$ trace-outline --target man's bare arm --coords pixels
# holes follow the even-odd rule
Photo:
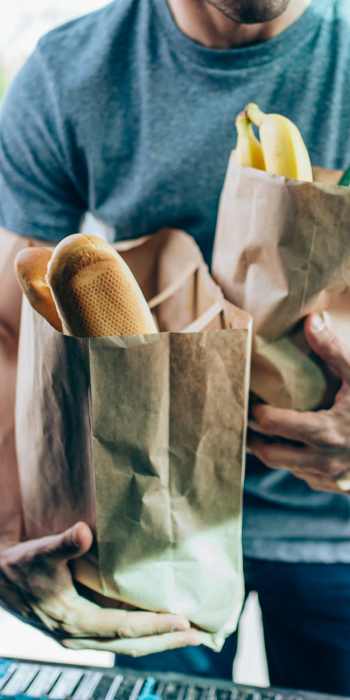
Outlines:
[[[20,250],[30,245],[29,239],[15,235],[0,228],[0,388],[0,483],[1,487],[0,518],[0,549],[8,545],[19,541],[21,532],[21,518],[18,473],[15,446],[14,418],[17,356],[21,303],[21,292],[15,277],[14,268],[14,261],[17,254]]]

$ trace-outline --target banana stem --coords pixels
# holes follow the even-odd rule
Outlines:
[[[265,115],[255,103],[252,103],[248,104],[245,111],[247,116],[250,121],[258,127],[260,127],[263,121]]]

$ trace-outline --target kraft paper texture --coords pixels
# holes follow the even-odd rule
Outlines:
[[[345,344],[350,345],[350,190],[336,186],[298,182],[272,176],[260,171],[238,167],[231,156],[220,201],[213,260],[213,275],[229,300],[252,315],[254,319],[254,333],[251,389],[258,397],[276,406],[306,410],[329,405],[338,386],[322,364],[311,352],[304,337],[302,321],[311,312],[326,311],[329,322]]]
[[[137,276],[157,320],[160,334],[128,338],[71,339],[55,332],[25,301],[23,305],[17,397],[17,446],[26,537],[31,538],[59,532],[81,519],[88,522],[96,533],[94,551],[76,564],[75,575],[80,582],[106,597],[142,609],[182,613],[203,631],[203,643],[217,650],[236,627],[244,596],[241,535],[243,487],[250,365],[250,317],[226,302],[211,278],[193,241],[182,232],[165,230],[151,237],[119,246],[120,251]]]

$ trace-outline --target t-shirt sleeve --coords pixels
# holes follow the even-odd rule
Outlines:
[[[65,137],[66,126],[55,91],[55,84],[49,73],[39,45],[12,83],[0,111],[0,226],[18,234],[48,241],[57,241],[70,234],[78,232],[87,208],[84,202],[84,197],[75,178],[69,146]]]

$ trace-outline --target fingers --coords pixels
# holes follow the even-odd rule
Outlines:
[[[5,552],[4,561],[0,562],[3,570],[17,590],[23,591],[30,605],[30,609],[46,628],[63,636],[109,639],[113,642],[124,638],[129,640],[161,637],[163,641],[169,635],[187,634],[191,632],[189,622],[181,616],[120,609],[105,609],[79,596],[72,584],[70,572],[66,564],[68,560],[84,554],[89,550],[92,542],[92,534],[86,523],[80,523],[61,534],[21,544]],[[180,636],[170,637],[174,644],[182,645]]]
[[[142,611],[132,612],[122,609],[115,609],[101,608],[97,605],[79,596],[65,599],[65,610],[63,611],[60,600],[49,600],[41,604],[41,609],[44,614],[55,617],[60,613],[64,630],[71,636],[79,637],[104,638],[114,639],[119,638],[128,638],[133,639],[148,636],[162,635],[167,633],[180,632],[187,632],[190,628],[190,624],[184,617],[171,614],[160,614]],[[36,613],[40,616],[40,610]]]
[[[252,438],[250,442],[250,451],[267,466],[276,469],[287,469],[293,471],[303,468],[314,471],[316,465],[313,455],[308,452],[307,448],[298,448],[280,444],[270,444],[256,438]]]
[[[19,283],[24,293],[35,310],[41,315],[58,331],[62,332],[62,324],[59,316],[49,287],[46,280],[47,267],[52,255],[52,249],[43,247],[30,247],[21,251],[17,256],[15,262],[16,275]]]
[[[71,637],[104,638],[114,640],[118,638],[138,638],[148,636],[153,636],[176,632],[184,632],[190,630],[190,624],[183,616],[166,613],[157,613],[141,611],[133,611],[123,608],[110,608],[102,607],[79,595],[73,587],[67,587],[66,583],[64,588],[51,591],[49,585],[47,595],[40,596],[33,608],[36,615],[47,625],[47,618],[56,621],[61,630]]]
[[[345,382],[350,382],[350,351],[345,347],[341,343],[327,323],[325,314],[312,314],[305,322],[305,333],[307,340],[313,351],[323,359],[333,372]]]
[[[186,632],[175,632],[161,635],[157,637],[147,637],[136,639],[128,639],[112,641],[101,641],[92,639],[78,640],[70,640],[63,642],[63,646],[69,649],[91,649],[99,651],[106,651],[118,654],[124,654],[136,657],[167,651],[190,646],[197,646],[203,642],[204,634],[192,629]]]
[[[319,450],[308,447],[295,447],[294,445],[279,443],[269,444],[258,438],[251,437],[250,451],[268,467],[276,469],[287,469],[293,472],[297,476],[306,480],[314,478],[318,480],[321,479],[328,482],[333,482],[333,491],[336,490],[336,481],[338,477],[342,475],[347,468],[348,458],[344,464],[344,457],[330,451]]]
[[[74,559],[84,555],[89,551],[93,542],[92,532],[86,523],[80,522],[75,525],[63,533],[46,539],[49,541],[44,545],[46,555],[53,555],[57,560],[66,561]]]
[[[343,493],[349,493],[350,491],[350,474],[349,470],[340,475],[340,476],[336,481],[336,485],[340,492]]]
[[[39,557],[49,558],[53,558],[57,561],[67,561],[79,557],[88,552],[91,547],[93,539],[90,528],[84,523],[78,523],[63,533],[43,538],[22,543],[8,550],[7,557],[14,562],[27,562]]]
[[[252,425],[254,429],[266,435],[281,437],[310,445],[327,443],[330,438],[331,427],[329,414],[323,411],[315,412],[300,412],[292,410],[276,408],[262,404],[258,404],[252,408],[255,421]]]
[[[317,491],[332,493],[337,493],[343,495],[346,493],[348,494],[350,490],[350,484],[347,484],[349,488],[344,489],[338,484],[341,483],[341,479],[335,481],[320,477],[311,477],[305,479],[306,482],[311,489]],[[301,475],[297,474],[295,475],[299,477]]]
[[[73,548],[72,554],[69,557],[69,559],[77,558],[85,554],[90,550],[93,543],[93,537],[92,532],[90,528],[86,523],[82,522],[78,522],[71,528],[67,530],[64,534],[67,538],[69,544],[72,540]]]

